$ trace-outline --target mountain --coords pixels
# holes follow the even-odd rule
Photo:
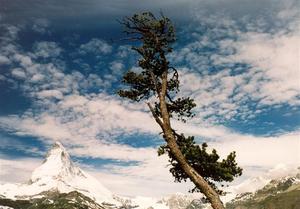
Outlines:
[[[73,191],[77,191],[99,203],[103,203],[108,202],[114,204],[119,203],[114,198],[112,193],[93,177],[86,173],[76,166],[74,164],[71,160],[69,155],[60,142],[56,142],[48,153],[42,165],[36,169],[34,171],[29,182],[25,184],[5,184],[0,187],[0,194],[11,199],[27,199],[45,196],[45,192],[56,191],[62,193],[68,193]]]
[[[175,194],[160,200],[146,197],[126,198],[115,195],[101,184],[98,180],[86,173],[74,164],[66,150],[61,143],[56,142],[48,152],[44,161],[41,166],[34,170],[30,179],[26,184],[8,184],[0,185],[0,209],[10,207],[16,209],[67,209],[71,208],[90,209],[129,209],[133,208],[142,209],[193,209],[206,207],[198,197],[181,194]]]
[[[133,205],[139,205],[140,208],[151,209],[211,209],[211,207],[207,204],[205,204],[199,196],[199,194],[193,195],[192,194],[188,195],[180,193],[176,193],[163,198],[159,200],[156,200],[152,198],[146,197],[137,197],[133,199],[132,200]]]
[[[45,196],[39,198],[35,198],[24,200],[13,200],[4,198],[0,199],[0,205],[5,205],[6,205],[3,209],[44,209],[72,209],[76,208],[85,209],[106,209],[106,207],[100,205],[96,203],[96,202],[89,198],[76,191],[73,191],[69,193],[50,192]],[[0,209],[2,209],[2,207],[0,206]]]
[[[175,194],[173,194],[160,200],[159,202],[164,204],[168,206],[173,209],[208,209],[212,208],[207,204],[204,204],[202,200],[200,198],[199,200],[199,195],[196,196],[192,195],[186,195],[179,193]]]
[[[237,196],[237,197],[226,204],[226,209],[300,209],[300,174],[296,174],[295,176],[288,176],[281,178],[272,180],[262,188],[254,192],[243,193]]]

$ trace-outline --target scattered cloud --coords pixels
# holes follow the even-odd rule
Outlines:
[[[59,100],[63,98],[63,96],[62,92],[61,92],[57,90],[45,90],[41,91],[37,93],[37,97],[42,99],[47,98],[52,98],[59,99]]]
[[[255,166],[267,168],[272,168],[278,164],[282,164],[291,165],[297,167],[300,163],[300,155],[298,154],[300,147],[299,130],[297,131],[288,133],[277,136],[271,137],[257,137],[249,135],[241,135],[233,133],[232,135],[226,135],[223,140],[217,142],[213,142],[212,145],[218,149],[223,157],[228,153],[232,151],[237,151],[237,161],[243,166],[248,167]]]
[[[60,55],[62,51],[62,50],[58,45],[57,43],[53,42],[41,41],[43,42],[38,42],[34,44],[34,55],[35,57],[50,58],[48,57],[54,58]]]
[[[17,68],[13,69],[11,73],[13,77],[17,78],[18,79],[26,79],[26,75],[23,69],[21,68]]]
[[[49,29],[50,23],[50,21],[46,19],[40,18],[39,18],[35,20],[33,25],[32,26],[32,30],[38,33],[43,34],[50,33]]]
[[[119,75],[123,73],[124,65],[122,62],[118,61],[114,61],[110,63],[110,69],[111,69],[113,74]]]
[[[10,62],[9,58],[5,57],[7,56],[0,55],[0,65],[6,65],[10,64]]]
[[[32,60],[29,56],[21,54],[15,54],[14,56],[14,60],[18,62],[19,62],[22,67],[27,68],[31,66],[32,66],[33,62],[32,64]]]
[[[112,49],[112,45],[111,47],[109,44],[102,40],[96,38],[92,38],[89,42],[86,43],[81,45],[79,49],[79,53],[84,55],[90,53],[91,53],[97,56],[97,55],[102,54],[107,54],[111,53]]]
[[[249,18],[238,20],[234,20],[227,16],[223,17],[224,13],[217,15],[210,15],[204,19],[202,12],[195,15],[201,22],[200,26],[192,29],[188,28],[185,34],[192,39],[184,45],[174,49],[176,50],[170,57],[171,61],[176,64],[180,71],[181,87],[181,95],[191,95],[195,100],[198,105],[196,111],[198,116],[200,116],[199,123],[208,122],[206,123],[223,124],[229,121],[234,121],[241,120],[245,122],[249,122],[264,112],[275,107],[279,108],[285,105],[292,107],[299,107],[300,88],[299,79],[300,75],[299,58],[300,27],[296,24],[298,21],[296,14],[283,18],[277,22],[285,21],[285,27],[281,25],[270,29],[266,23],[270,20],[266,18],[249,20]],[[287,4],[286,12],[294,8],[290,6],[295,4]],[[275,15],[273,19],[279,18]]]
[[[258,100],[260,104],[264,105],[287,104],[294,106],[300,105],[299,100],[300,85],[299,81],[300,73],[300,55],[298,46],[300,42],[300,30],[295,32],[286,34],[278,34],[274,35],[258,33],[250,33],[244,35],[242,40],[234,44],[237,50],[237,53],[231,57],[234,61],[250,63],[251,67],[249,74],[253,74],[247,84],[240,87],[242,92],[245,92],[250,95],[253,99]]]

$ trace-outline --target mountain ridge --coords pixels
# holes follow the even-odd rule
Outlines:
[[[226,209],[300,209],[300,175],[299,173],[293,176],[286,176],[278,179],[274,179],[270,181],[270,182],[254,192],[248,192],[240,194],[235,198],[226,204]]]

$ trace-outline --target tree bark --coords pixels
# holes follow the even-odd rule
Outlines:
[[[167,70],[162,74],[162,85],[158,95],[160,103],[160,108],[162,120],[154,113],[153,109],[149,103],[148,105],[156,121],[162,129],[165,135],[165,139],[169,148],[171,152],[174,156],[181,167],[191,180],[200,190],[208,199],[214,209],[225,209],[225,208],[217,193],[205,180],[199,173],[197,173],[195,169],[189,165],[181,151],[176,141],[170,122],[170,118],[165,99],[167,91],[167,77],[168,73]]]
[[[187,162],[185,158],[181,152],[177,144],[173,133],[171,128],[164,125],[164,129],[163,131],[166,137],[166,140],[169,148],[172,153],[175,157],[177,161],[181,166],[181,167],[190,178],[191,180],[200,190],[208,199],[210,201],[211,205],[214,209],[225,209],[225,208],[216,191],[206,182],[204,178],[195,171]]]

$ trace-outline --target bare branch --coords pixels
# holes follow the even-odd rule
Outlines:
[[[170,102],[173,104],[174,102],[169,94],[167,93],[166,95]]]
[[[151,104],[148,102],[147,104],[155,120],[160,126],[162,129],[163,127],[163,123],[160,118],[159,118],[155,112],[155,111]]]
[[[151,72],[150,70],[151,78],[155,86],[156,91],[159,96],[159,87],[157,81],[157,79],[156,79],[154,74],[152,70]]]

